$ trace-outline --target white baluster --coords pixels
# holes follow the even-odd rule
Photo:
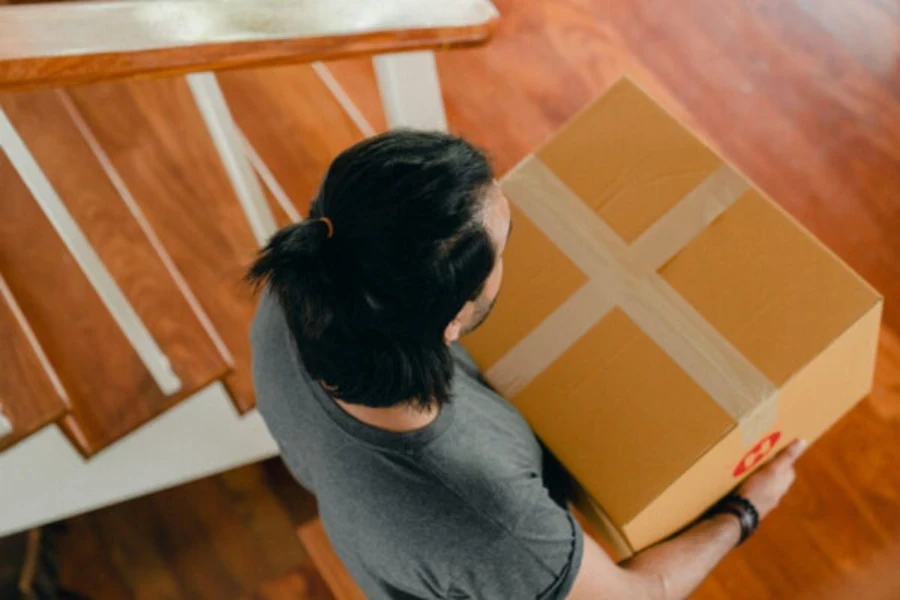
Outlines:
[[[407,127],[419,129],[447,131],[447,124],[439,80],[433,52],[427,51],[376,55],[372,58],[384,109],[389,127]]]
[[[264,245],[276,230],[275,221],[262,188],[246,155],[243,138],[235,123],[214,73],[205,72],[189,74],[186,78],[198,107],[223,162],[224,167],[247,218],[251,229],[259,245]]]

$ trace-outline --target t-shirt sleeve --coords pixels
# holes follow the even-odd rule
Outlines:
[[[454,599],[471,598],[505,600],[509,598],[551,600],[564,599],[571,589],[581,564],[583,549],[583,530],[571,514],[546,496],[540,500],[510,529],[488,521],[473,529],[472,543],[464,551],[464,555],[457,558],[453,584],[448,597]]]

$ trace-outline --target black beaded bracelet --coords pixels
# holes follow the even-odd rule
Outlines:
[[[749,500],[737,494],[730,494],[724,498],[711,508],[708,514],[709,517],[721,514],[733,514],[738,518],[741,528],[741,533],[738,545],[742,544],[751,535],[755,532],[758,527],[760,519],[757,510]]]

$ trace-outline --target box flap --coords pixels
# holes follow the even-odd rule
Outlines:
[[[659,270],[661,275],[745,356],[779,387],[847,329],[878,301],[878,295],[854,273],[768,199],[754,189],[744,194],[733,206]]]
[[[601,97],[569,122],[535,154],[608,223],[624,241],[630,243],[722,164],[719,158],[628,79],[622,79]]]
[[[517,395],[513,400],[539,436],[617,524],[625,524],[682,474],[704,453],[734,427],[734,420],[619,309],[614,309]]]

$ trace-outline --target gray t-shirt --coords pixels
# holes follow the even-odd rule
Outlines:
[[[469,598],[500,599],[563,599],[570,590],[582,559],[583,532],[569,512],[552,500],[544,484],[541,446],[517,410],[483,383],[472,360],[458,344],[453,350],[457,361],[451,401],[427,427],[408,433],[388,432],[362,423],[341,409],[305,371],[277,300],[264,292],[252,327],[253,371],[258,408],[280,448],[283,459],[298,481],[317,496],[320,515],[332,547],[370,599]]]

